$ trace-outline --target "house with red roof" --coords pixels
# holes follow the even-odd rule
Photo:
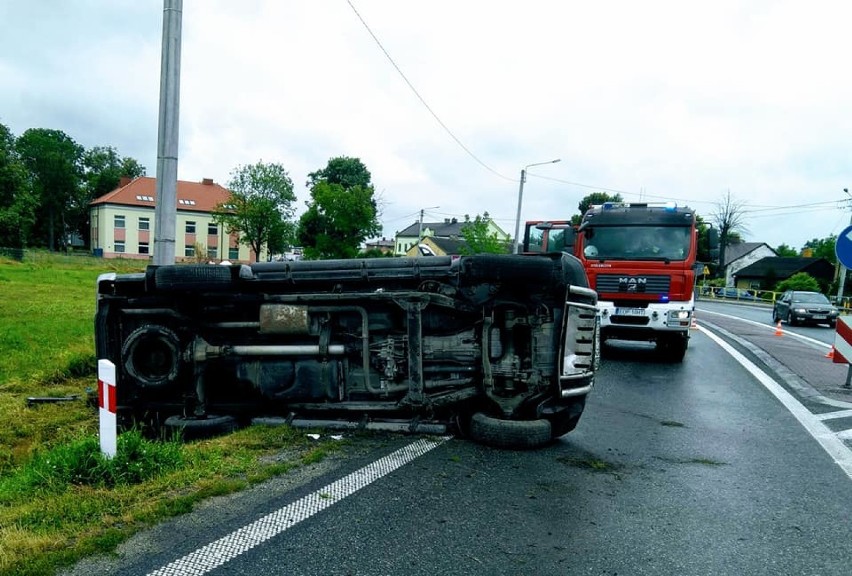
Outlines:
[[[108,258],[116,257],[146,259],[153,257],[155,226],[156,177],[139,177],[134,179],[122,178],[118,188],[90,202],[90,233],[92,249],[95,254]],[[176,198],[175,261],[202,259],[212,261],[250,262],[256,260],[248,247],[239,243],[237,235],[227,235],[223,226],[213,221],[212,214],[217,205],[226,203],[230,196],[229,190],[205,177],[201,182],[178,181]]]

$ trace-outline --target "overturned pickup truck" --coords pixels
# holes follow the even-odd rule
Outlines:
[[[115,363],[119,421],[179,428],[186,433],[221,431],[246,423],[279,421],[294,425],[461,434],[490,445],[518,448],[539,446],[575,429],[593,384],[598,355],[596,297],[577,258],[566,254],[366,259],[259,263],[251,265],[191,265],[149,266],[144,274],[102,274],[97,282],[96,357]]]

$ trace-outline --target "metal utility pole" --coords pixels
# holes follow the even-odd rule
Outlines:
[[[163,32],[161,54],[161,75],[159,113],[157,173],[156,186],[155,227],[153,262],[156,265],[166,265],[175,263],[175,246],[177,197],[177,177],[179,121],[180,68],[182,13],[182,0],[164,0]]]
[[[420,245],[422,238],[423,221],[424,217],[424,211],[427,209],[436,209],[441,206],[434,206],[430,207],[421,209],[419,218],[418,227],[417,249],[416,254],[418,257],[421,256]]]
[[[520,223],[522,203],[524,185],[526,178],[526,169],[530,167],[560,162],[562,159],[555,159],[550,161],[531,164],[527,165],[521,170],[516,219],[515,228],[513,253],[517,254],[519,251],[520,242],[519,241]]]

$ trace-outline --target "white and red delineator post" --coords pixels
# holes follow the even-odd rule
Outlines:
[[[101,452],[108,458],[114,457],[117,451],[117,420],[116,373],[115,366],[110,360],[100,359],[98,363],[98,389],[99,411],[99,431]]]
[[[852,318],[845,316],[837,317],[833,359],[833,363],[843,363],[849,365],[846,381],[844,386],[849,388],[852,381],[852,366],[849,359],[852,359]]]

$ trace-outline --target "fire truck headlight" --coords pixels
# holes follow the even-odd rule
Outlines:
[[[675,310],[668,313],[669,320],[672,321],[685,320],[689,318],[690,312],[686,310]]]

